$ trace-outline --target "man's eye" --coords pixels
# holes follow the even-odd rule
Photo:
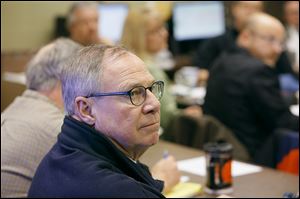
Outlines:
[[[143,89],[141,88],[135,88],[137,89],[133,89],[131,92],[131,96],[137,96],[142,94],[143,93]]]

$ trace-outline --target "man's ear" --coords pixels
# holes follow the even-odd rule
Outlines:
[[[251,37],[251,32],[248,30],[242,30],[238,37],[238,45],[244,48],[248,48],[251,42],[252,42]]]
[[[92,126],[95,124],[96,119],[92,113],[92,102],[88,99],[84,97],[79,96],[75,98],[75,112],[76,116],[80,118],[80,120]]]

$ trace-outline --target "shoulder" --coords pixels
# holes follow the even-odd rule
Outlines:
[[[102,160],[95,160],[92,164],[87,155],[86,159],[78,158],[70,163],[55,164],[56,170],[66,170],[63,173],[51,172],[48,166],[43,165],[43,171],[39,170],[36,177],[33,181],[29,196],[32,197],[96,197],[105,198],[109,197],[118,198],[128,197],[131,198],[156,197],[159,192],[145,184],[142,183],[123,173],[107,162]],[[72,168],[69,164],[74,164],[78,162],[77,169]],[[82,162],[83,159],[84,160],[91,163],[89,164]],[[46,170],[52,174],[48,177]],[[46,186],[48,190],[41,190]],[[58,184],[64,185],[59,187]]]
[[[250,83],[257,85],[261,87],[262,86],[273,87],[273,86],[278,88],[279,90],[279,81],[278,76],[276,73],[275,69],[269,67],[265,65],[262,67],[257,68],[254,72],[253,78],[252,78]]]

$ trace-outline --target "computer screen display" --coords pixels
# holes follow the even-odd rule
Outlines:
[[[111,3],[107,4],[100,4],[98,9],[99,11],[99,16],[100,18],[98,28],[99,26],[99,33],[102,37],[107,38],[116,43],[120,41],[122,34],[123,30],[123,26],[128,13],[128,6],[127,4],[115,3]]]
[[[179,2],[174,4],[173,11],[173,32],[175,41],[180,41],[196,39],[204,39],[216,36],[222,34],[225,30],[224,5],[222,1],[203,1],[199,2]]]

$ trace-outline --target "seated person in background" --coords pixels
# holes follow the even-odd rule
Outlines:
[[[150,8],[145,7],[137,10],[131,10],[128,15],[124,25],[123,36],[122,34],[121,44],[133,51],[144,60],[151,74],[157,79],[163,80],[165,83],[165,87],[164,96],[161,101],[161,125],[164,130],[163,136],[161,137],[170,141],[174,141],[180,144],[184,144],[192,147],[201,148],[205,142],[211,141],[215,141],[221,137],[233,144],[236,150],[234,152],[234,157],[244,160],[248,160],[248,154],[242,145],[234,137],[231,132],[224,127],[221,123],[214,118],[209,116],[203,116],[201,108],[196,105],[188,107],[184,109],[178,109],[177,106],[175,96],[172,95],[170,91],[170,81],[165,73],[156,61],[155,57],[156,53],[163,49],[167,48],[167,43],[168,33],[165,28],[163,20],[157,11]]]
[[[237,47],[229,51],[222,54],[216,61],[211,70],[204,105],[204,113],[212,115],[217,118],[231,129],[232,129],[238,139],[246,146],[252,157],[254,157],[259,154],[267,139],[278,128],[285,128],[299,131],[299,118],[291,114],[280,93],[278,77],[275,71],[275,64],[284,47],[285,30],[282,24],[275,18],[269,15],[261,13],[257,13],[250,16],[246,24],[240,33],[237,39]]]
[[[112,43],[113,42],[105,38],[103,38],[99,36],[98,24],[99,15],[97,7],[99,5],[95,2],[75,2],[72,6],[68,14],[67,19],[67,28],[70,34],[70,38],[75,41],[85,46],[93,44],[107,44],[111,45]]]
[[[286,22],[287,38],[286,44],[288,53],[292,54],[290,58],[291,58],[291,61],[294,71],[299,74],[299,1],[286,1],[284,4],[284,17]]]
[[[26,74],[26,78],[27,90],[20,96],[15,99],[1,114],[1,197],[27,197],[27,193],[36,169],[43,156],[48,152],[54,143],[59,132],[64,118],[63,107],[63,100],[61,94],[61,85],[59,80],[59,76],[61,72],[63,62],[73,53],[81,47],[69,39],[64,39],[60,38],[42,48],[28,64]]]
[[[299,1],[287,1],[285,2],[284,3],[284,17],[286,22],[286,26],[287,36],[286,45],[288,57],[292,65],[292,67],[296,75],[296,76],[289,74],[290,73],[280,75],[280,84],[282,92],[287,100],[288,103],[294,103],[295,99],[294,98],[294,93],[299,90]]]
[[[170,81],[166,74],[159,65],[160,63],[156,62],[155,55],[162,50],[167,48],[168,33],[164,25],[162,18],[156,10],[149,8],[145,7],[138,10],[131,10],[128,15],[124,25],[123,36],[122,34],[121,44],[135,53],[144,60],[148,68],[151,73],[156,79],[160,79],[164,81],[165,85],[164,97],[161,102],[161,125],[163,129],[166,129],[169,124],[174,116],[178,115],[180,111],[177,107],[176,101],[174,96],[170,92]],[[197,106],[191,106],[184,110],[183,113],[194,117],[201,117],[203,111]]]
[[[132,53],[120,47],[96,45],[81,49],[70,61],[66,66],[62,75],[62,88],[65,108],[68,114],[64,120],[61,132],[56,143],[40,163],[35,175],[29,191],[29,197],[163,197],[162,191],[166,192],[179,182],[179,172],[172,156],[167,159],[169,164],[160,176],[163,181],[153,179],[146,165],[139,162],[139,157],[151,146],[157,143],[159,139],[158,133],[160,125],[160,104],[159,100],[162,96],[164,87],[163,82],[155,80],[148,71],[144,62]]]
[[[229,50],[235,46],[237,37],[244,26],[249,16],[254,13],[262,11],[264,6],[262,1],[235,1],[231,3],[230,9],[233,19],[233,27],[228,27],[225,33],[221,35],[211,39],[209,39],[200,45],[194,56],[193,60],[193,64],[201,68],[205,68],[210,70],[213,64],[218,57],[225,51]],[[283,51],[276,63],[276,72],[281,74],[282,73],[289,73],[295,75],[290,62],[288,59],[287,52]]]

